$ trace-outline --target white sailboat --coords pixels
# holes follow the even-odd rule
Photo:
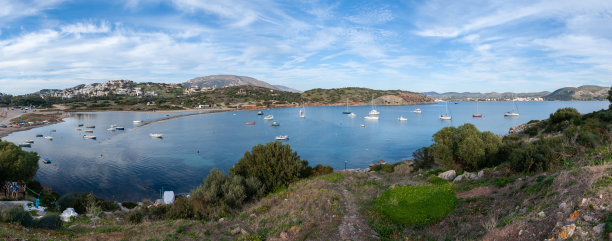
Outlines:
[[[419,108],[417,108],[411,112],[415,113],[419,114],[422,113],[422,110]]]
[[[519,116],[518,109],[517,111],[516,105],[514,99],[514,97],[512,97],[513,110],[509,112],[504,113],[504,116],[517,117]]]
[[[301,118],[305,118],[305,113],[304,102],[302,108],[303,109],[300,109],[299,113]]]
[[[373,99],[373,95],[372,98],[372,109],[369,113],[369,115],[378,115],[381,113],[379,112],[375,109]]]
[[[451,116],[448,113],[448,102],[444,102],[446,103],[446,113],[444,115],[440,115],[439,119],[442,120],[451,120]]]
[[[364,119],[369,120],[377,120],[380,118],[377,116],[367,115],[369,116],[365,116]]]
[[[407,121],[408,119],[402,116],[401,116],[397,119],[400,121]]]

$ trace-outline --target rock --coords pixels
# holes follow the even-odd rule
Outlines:
[[[546,217],[545,213],[546,212],[542,211],[537,214],[538,216],[538,217],[542,218]]]
[[[520,237],[522,235],[523,231],[522,229],[521,229],[518,234]]]
[[[588,232],[584,231],[583,231],[581,227],[577,227],[575,232],[582,237],[586,237],[584,236],[588,235]]]
[[[226,220],[223,218],[221,218],[217,221],[219,222],[223,222]]]
[[[583,221],[592,222],[595,220],[593,217],[592,217],[588,215],[584,215],[581,217],[585,220]]]
[[[438,177],[443,178],[441,179],[447,180],[449,181],[454,179],[456,176],[456,172],[454,170],[450,170],[439,174]]]
[[[580,206],[584,206],[587,202],[587,199],[586,198],[582,198],[582,199],[579,204]]]
[[[240,233],[241,233],[242,229],[239,227],[237,227],[235,228],[230,231],[232,235],[236,235]]]
[[[484,170],[480,170],[477,174],[478,179],[482,178],[484,175]]]
[[[566,209],[567,208],[567,204],[565,202],[561,202],[558,207],[562,209]]]
[[[453,182],[457,182],[463,180],[464,175],[463,174],[456,176],[453,180]]]
[[[556,235],[554,236],[560,240],[564,240],[569,238],[572,237],[576,228],[576,225],[574,224],[570,224],[572,225],[568,225],[561,227],[555,227],[555,229],[554,231]]]
[[[570,221],[575,221],[580,215],[579,211],[577,210],[575,211],[571,213],[570,213],[569,217]]]
[[[593,226],[593,231],[597,234],[599,234],[604,230],[605,224],[606,223],[602,223],[598,225],[594,227]]]
[[[280,238],[283,240],[288,240],[288,234],[285,232],[281,232],[280,234]]]
[[[72,208],[66,208],[68,209],[64,210],[62,214],[60,214],[60,218],[61,218],[63,222],[70,222],[72,216],[73,217],[77,217],[78,215],[78,213]]]

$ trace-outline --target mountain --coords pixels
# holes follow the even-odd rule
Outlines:
[[[302,91],[295,89],[280,85],[273,85],[276,89],[287,92],[298,93],[302,93]]]
[[[590,85],[586,85],[578,87],[567,87],[556,90],[543,98],[547,100],[606,100],[608,93],[609,88],[605,87]]]
[[[349,87],[347,88],[325,89],[314,89],[306,91],[301,95],[303,100],[311,104],[334,105],[345,105],[348,98],[348,100],[351,105],[369,105],[373,99],[375,105],[400,105],[423,104],[435,103],[432,99],[420,93],[398,90],[376,90],[365,88]]]
[[[199,77],[191,79],[182,84],[187,87],[195,86],[200,88],[204,87],[209,88],[221,88],[246,85],[253,86],[268,88],[268,89],[283,90],[270,84],[266,82],[258,80],[254,78],[245,76],[227,75],[210,75],[212,76]]]

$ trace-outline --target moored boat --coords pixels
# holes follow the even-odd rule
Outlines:
[[[96,139],[96,136],[84,135],[83,138],[86,139]]]
[[[125,128],[123,127],[115,127],[116,130],[125,130]]]
[[[275,139],[278,140],[288,140],[289,138],[289,136],[287,135],[278,135],[280,136],[276,136]]]
[[[32,140],[26,140],[25,143],[34,143],[34,141]]]
[[[18,145],[20,147],[31,147],[31,144],[29,143],[23,143]]]
[[[422,113],[422,110],[419,108],[416,109],[411,112],[415,113],[419,113],[418,114]]]
[[[274,116],[272,115],[268,115],[263,118],[265,120],[273,120],[274,118]]]
[[[87,129],[89,130],[84,130],[85,133],[93,133],[93,130]]]
[[[45,136],[44,138],[48,140],[53,140],[53,137],[49,136]]]
[[[450,120],[452,119],[450,115],[448,113],[448,102],[444,102],[446,103],[446,113],[442,115],[440,115],[439,119],[442,120]]]
[[[279,126],[280,124],[278,122],[274,121],[271,125],[272,126]]]
[[[349,114],[348,115],[348,116],[353,117],[357,116],[356,115],[355,113],[351,113]]]
[[[142,123],[142,120],[134,120],[133,123],[136,124]]]
[[[476,101],[477,105],[476,104],[477,110],[475,114],[474,112],[472,116],[475,118],[481,118],[482,116],[482,114],[479,114],[478,107],[478,102],[477,103]]]
[[[255,122],[246,122],[246,125],[254,125],[257,123]]]
[[[258,111],[257,115],[263,115],[263,112],[262,111]]]
[[[373,116],[369,115],[371,116],[365,116],[364,119],[369,120],[377,120],[380,118],[377,116]]]
[[[163,134],[157,133],[150,133],[149,136],[153,138],[161,138],[159,139],[163,138]]]
[[[397,119],[400,121],[407,121],[408,119],[402,116],[401,116]]]
[[[366,127],[366,125],[364,124],[360,124],[360,127]]]
[[[48,158],[44,158],[43,160],[42,158],[42,162],[45,164],[50,164],[51,162],[52,161]]]
[[[36,134],[36,137],[43,137],[43,135],[41,134]]]
[[[349,110],[349,106],[348,99],[347,97],[346,110],[341,113],[346,114],[352,114],[351,110],[350,112]]]
[[[95,125],[89,125],[91,126],[86,126],[86,128],[95,128]]]

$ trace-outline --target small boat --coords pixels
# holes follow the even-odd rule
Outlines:
[[[397,119],[400,121],[407,121],[408,119],[402,116],[401,116]]]
[[[422,110],[419,108],[416,109],[411,112],[416,113],[420,113],[418,114],[422,113]]]
[[[372,98],[372,109],[369,113],[369,115],[378,115],[381,113],[379,112],[375,109],[373,99],[373,95]]]
[[[86,128],[95,128],[95,126],[93,125],[89,126],[86,126]]]
[[[34,143],[34,141],[32,140],[26,140],[25,143]]]
[[[257,115],[263,115],[263,112],[262,111],[258,111]]]
[[[36,137],[43,137],[43,135],[41,134],[37,134]]]
[[[279,126],[280,124],[278,122],[274,121],[271,125],[272,126]]]
[[[366,127],[365,124],[360,124],[360,127]]]
[[[115,127],[111,127],[106,130],[110,131],[114,131],[117,129]]]
[[[48,140],[53,140],[53,137],[49,136],[45,136],[44,138]]]
[[[86,139],[96,139],[96,136],[84,135],[83,138]]]
[[[519,115],[514,99],[514,97],[512,98],[513,110],[508,112],[504,113],[504,116],[514,117],[518,117]]]
[[[299,114],[301,118],[305,118],[305,113],[304,102],[301,110],[300,108]]]
[[[448,102],[444,102],[446,103],[446,113],[442,115],[440,115],[439,119],[442,120],[451,120],[451,116],[448,113]]]
[[[93,130],[84,130],[85,133],[93,133]]]
[[[50,132],[57,132],[55,131],[57,130],[54,129],[50,130]]]
[[[287,140],[290,138],[286,135],[278,135],[280,136],[276,136],[275,139],[278,140]]]
[[[115,127],[116,130],[125,130],[125,128],[123,127]]]
[[[477,107],[476,105],[477,109],[476,113],[473,113],[472,117],[477,118],[481,118],[482,116],[482,114],[479,114],[478,107],[478,101],[477,103]]]
[[[347,116],[354,117],[357,115],[355,113],[351,113]]]
[[[369,120],[377,120],[380,118],[377,116],[373,116],[369,115],[371,116],[365,116],[364,119]]]
[[[246,125],[255,125],[256,122],[246,122]]]
[[[52,161],[48,158],[44,158],[43,160],[42,158],[42,162],[45,164],[50,164],[51,162]]]
[[[82,124],[78,124],[78,127],[82,127],[84,125]]]
[[[135,124],[142,123],[142,120],[134,120],[133,123]]]
[[[23,143],[18,145],[20,147],[31,147],[31,144],[29,143]]]
[[[349,111],[349,104],[348,99],[347,97],[346,110],[341,113],[346,114],[350,114],[353,112]]]
[[[270,115],[266,116],[262,119],[267,120],[273,120],[274,118],[274,116],[273,115]]]
[[[163,138],[163,134],[157,133],[150,133],[149,137],[150,136],[152,138],[161,138],[159,139]]]
[[[82,131],[82,128],[75,128],[76,131]]]

